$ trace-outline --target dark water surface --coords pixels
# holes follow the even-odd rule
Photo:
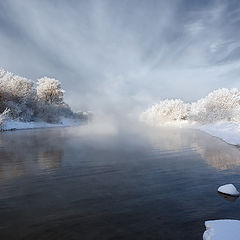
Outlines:
[[[227,201],[217,194],[218,186],[227,183],[233,183],[240,189],[240,150],[200,131],[169,129],[146,129],[142,131],[135,129],[128,130],[123,128],[82,126],[75,128],[32,130],[0,133],[0,239],[48,240],[95,239],[99,240],[118,239],[172,239],[179,240],[202,239],[205,220],[228,218],[236,219],[240,218],[240,199],[233,202]]]

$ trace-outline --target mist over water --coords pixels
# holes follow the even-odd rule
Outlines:
[[[238,201],[232,202],[227,201],[217,194],[217,187],[224,182],[238,182],[240,170],[240,153],[238,149],[199,131],[164,128],[155,129],[140,125],[130,125],[127,129],[124,122],[117,122],[113,121],[90,123],[89,125],[71,128],[61,128],[42,130],[26,130],[11,132],[6,132],[0,135],[0,204],[1,224],[0,238],[9,240],[22,239],[95,239],[166,239],[201,239],[204,228],[204,220],[214,218],[238,218],[240,211]]]
[[[152,128],[138,121],[139,114],[154,103],[166,98],[172,99],[179,98],[183,100],[173,113],[172,118],[179,117],[179,111],[185,110],[183,120],[196,108],[188,108],[190,103],[202,98],[214,89],[223,88],[240,88],[239,73],[240,62],[239,25],[240,1],[221,1],[175,0],[171,1],[141,0],[88,0],[39,1],[35,0],[8,0],[0,2],[0,66],[7,70],[34,80],[44,76],[54,77],[59,80],[66,91],[66,101],[74,110],[93,111],[93,121],[78,127],[6,132],[0,133],[0,239],[14,240],[105,239],[201,239],[206,219],[239,218],[240,206],[237,201],[230,203],[217,194],[217,187],[228,182],[239,183],[240,165],[240,151],[236,147],[196,130],[165,128]],[[208,113],[220,112],[209,97],[191,106],[198,106],[200,119],[205,119],[205,106],[210,106]],[[166,121],[159,112],[159,105],[155,106],[146,112],[152,122]],[[229,111],[234,118],[240,116],[240,108],[228,110],[231,98],[217,120],[229,118]],[[214,103],[223,103],[213,98]],[[238,102],[238,95],[232,99]]]

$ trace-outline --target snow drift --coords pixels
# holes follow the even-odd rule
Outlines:
[[[207,132],[212,135],[219,137],[232,144],[240,144],[240,92],[236,88],[230,89],[223,88],[213,91],[204,98],[192,103],[184,103],[181,99],[169,100],[169,99],[161,101],[148,109],[140,115],[140,120],[152,126],[165,126],[167,125],[181,127],[191,127],[200,129]]]

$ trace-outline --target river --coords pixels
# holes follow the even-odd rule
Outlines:
[[[165,128],[153,129],[146,127],[105,127],[88,125],[78,127],[35,130],[25,130],[0,133],[0,239],[13,240],[46,239],[50,240],[93,239],[101,240],[116,239],[166,239],[171,240],[202,239],[202,235],[205,229],[204,220],[229,218],[238,219],[240,215],[240,207],[239,200],[229,202],[217,193],[218,186],[227,183],[233,183],[240,188],[240,153],[239,149],[211,136],[196,130],[169,129]]]

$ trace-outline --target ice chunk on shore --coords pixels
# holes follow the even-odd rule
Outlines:
[[[229,195],[234,196],[239,196],[239,193],[236,188],[233,184],[228,184],[221,186],[218,188],[218,192]]]
[[[227,219],[225,220],[217,220],[207,221],[205,222],[206,230],[203,235],[203,240],[234,240],[239,239],[240,233],[240,221],[238,220],[233,220]]]

